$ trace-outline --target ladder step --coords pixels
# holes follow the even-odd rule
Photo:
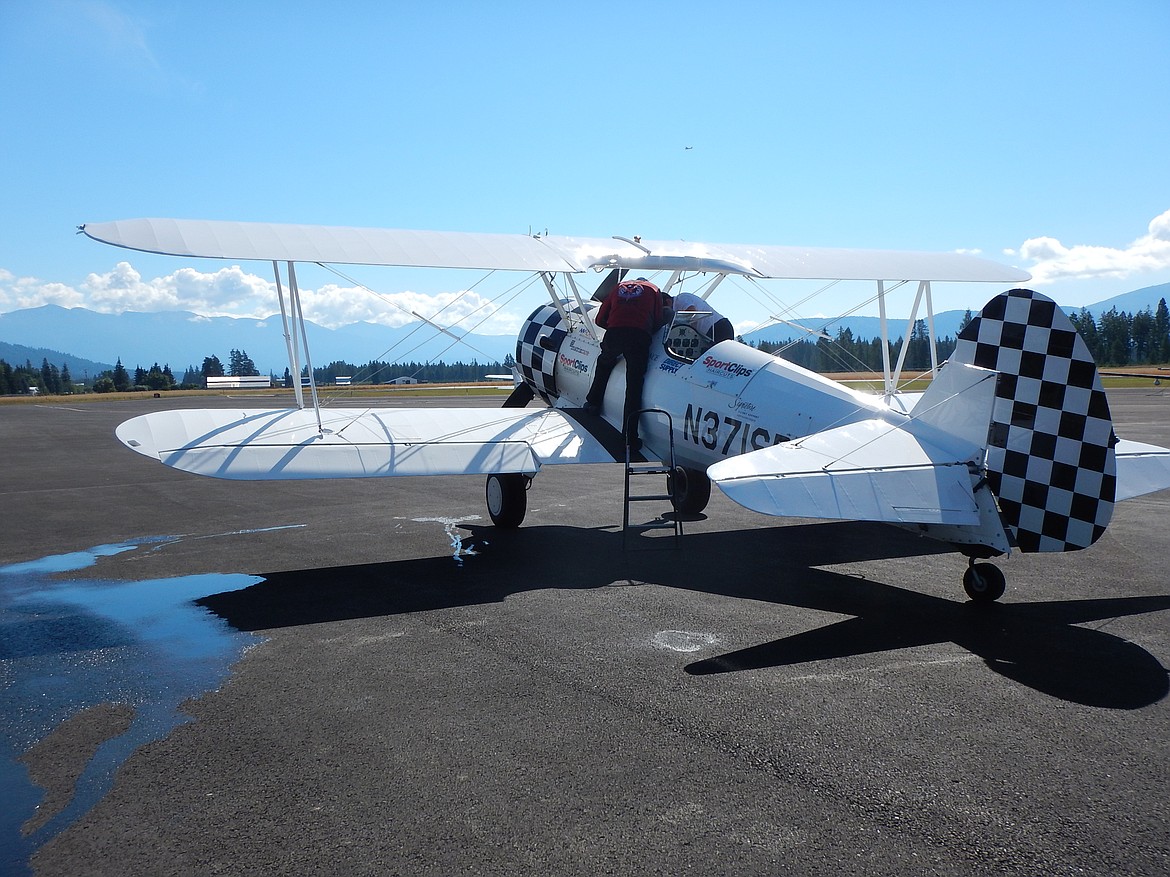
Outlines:
[[[670,437],[669,452],[665,459],[653,460],[632,452],[628,444],[626,448],[623,532],[623,549],[628,547],[625,536],[631,532],[658,530],[673,531],[674,537],[668,544],[677,548],[682,529],[680,516],[659,512],[655,522],[644,524],[630,523],[630,512],[632,504],[638,502],[670,503],[672,512],[675,497],[670,489],[675,471],[675,451],[673,435],[673,422],[669,413],[661,409],[642,409],[636,414],[655,413],[664,417]],[[631,495],[631,478],[640,475],[666,476],[667,492],[641,495]],[[664,540],[649,540],[661,548]]]

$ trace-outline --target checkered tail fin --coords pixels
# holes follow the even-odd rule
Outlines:
[[[1019,550],[1027,552],[1071,551],[1087,547],[1100,537],[1111,519],[1117,484],[1116,439],[1109,408],[1093,358],[1068,317],[1051,299],[1030,290],[1014,289],[995,297],[960,334],[952,359],[999,372],[985,460],[989,484],[997,498],[1002,520]]]

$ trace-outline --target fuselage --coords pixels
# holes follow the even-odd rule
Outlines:
[[[668,412],[669,418],[657,413],[643,413],[639,430],[646,448],[665,457],[673,428],[675,462],[699,470],[723,459],[815,433],[825,429],[877,417],[903,421],[907,416],[886,406],[880,397],[859,392],[733,339],[715,344],[693,357],[677,355],[666,348],[667,326],[654,334],[643,392],[643,407]],[[534,339],[544,356],[543,387],[535,387],[548,402],[558,407],[581,407],[592,382],[604,332],[592,324],[591,314],[577,314],[551,331],[549,315],[541,317],[541,335]],[[619,362],[607,385],[601,415],[617,429],[621,426],[625,388],[625,363]]]

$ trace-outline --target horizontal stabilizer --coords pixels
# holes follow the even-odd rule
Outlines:
[[[1170,487],[1170,449],[1128,440],[1120,440],[1114,449],[1117,463],[1117,476],[1116,501],[1122,501]]]
[[[980,525],[980,516],[967,455],[971,448],[959,441],[955,450],[947,450],[893,424],[875,419],[827,430],[807,438],[766,448],[719,462],[708,469],[709,476],[733,501],[760,513],[781,516],[931,524]]]
[[[128,420],[117,427],[117,437],[131,449],[184,472],[233,480],[278,480],[415,475],[515,473],[534,475],[543,464],[613,462],[613,456],[583,428],[557,411],[510,409],[322,409],[322,430],[312,409],[198,409],[155,412]]]

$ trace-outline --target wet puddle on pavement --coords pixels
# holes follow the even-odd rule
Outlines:
[[[6,801],[0,815],[0,873],[29,874],[29,855],[92,808],[111,787],[115,773],[136,748],[159,739],[190,718],[179,709],[183,702],[218,688],[243,652],[262,638],[237,631],[193,600],[207,595],[242,589],[263,579],[245,574],[206,574],[140,581],[113,581],[85,575],[103,559],[125,553],[159,550],[186,537],[157,537],[101,546],[0,568],[0,784]]]

